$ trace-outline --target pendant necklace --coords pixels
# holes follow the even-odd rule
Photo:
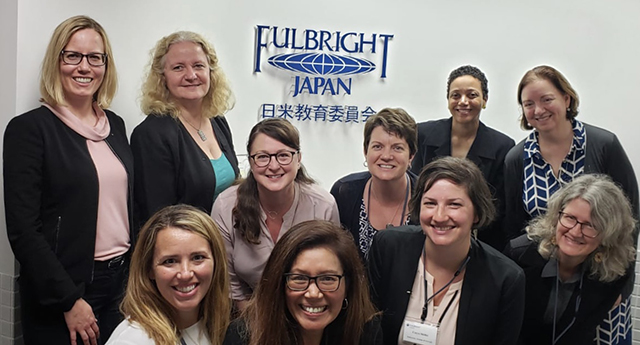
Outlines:
[[[192,125],[186,118],[182,117],[182,119],[186,122],[197,131],[197,133],[202,141],[206,141],[207,139],[207,138],[204,132],[200,129],[202,127],[202,123],[200,120],[200,128],[198,128]]]
[[[406,176],[407,185],[405,193],[404,201],[398,205],[394,214],[390,220],[386,225],[387,229],[396,226],[392,223],[398,213],[401,205],[403,209],[401,217],[400,224],[398,225],[402,225],[404,221],[406,209],[409,197],[411,187],[409,178]],[[367,218],[369,218],[369,211],[371,195],[372,186],[372,182],[370,182],[367,199]],[[379,199],[376,197],[377,201]],[[375,198],[375,193],[374,196]]]

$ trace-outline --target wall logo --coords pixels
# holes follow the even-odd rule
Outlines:
[[[364,57],[352,56],[356,54],[371,56],[380,55],[380,78],[386,78],[388,53],[389,44],[394,35],[388,34],[365,33],[316,30],[307,29],[301,32],[294,28],[281,28],[274,26],[257,25],[254,72],[261,72],[262,59],[264,50],[268,50],[271,44],[277,49],[286,49],[287,52],[274,55],[267,58],[268,64],[274,68],[295,73],[293,98],[304,93],[319,95],[329,95],[352,94],[352,75],[371,73],[378,68],[375,63]]]

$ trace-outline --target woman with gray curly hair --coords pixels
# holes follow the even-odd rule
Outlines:
[[[582,175],[566,185],[551,197],[547,212],[530,222],[526,234],[512,240],[504,251],[523,268],[526,276],[526,291],[525,316],[519,344],[591,344],[596,334],[596,328],[612,308],[620,303],[622,289],[633,274],[634,249],[633,242],[633,233],[636,223],[632,215],[630,203],[623,192],[605,175]]]

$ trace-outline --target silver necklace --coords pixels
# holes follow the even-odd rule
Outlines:
[[[207,140],[207,138],[204,132],[201,130],[202,126],[202,121],[200,121],[200,128],[198,128],[191,124],[186,118],[182,117],[183,120],[197,131],[197,133],[203,142]]]

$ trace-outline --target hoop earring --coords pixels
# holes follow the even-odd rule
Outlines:
[[[347,298],[345,298],[343,302],[342,309],[345,310],[348,308],[349,303]]]
[[[601,252],[597,252],[596,254],[595,252],[593,259],[596,263],[600,263],[602,262],[604,258],[604,254]]]
[[[368,164],[366,160],[363,162],[363,166],[365,167],[368,167]]]

